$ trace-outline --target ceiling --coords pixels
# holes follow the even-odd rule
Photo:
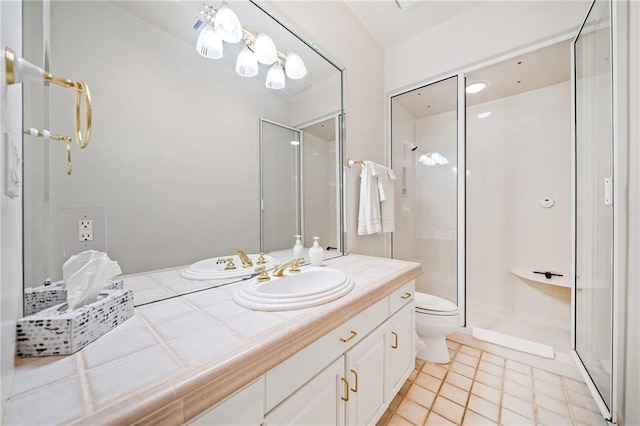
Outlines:
[[[424,0],[418,1],[402,11],[394,0],[345,0],[346,4],[383,49],[394,45],[440,24],[484,3],[484,1],[476,0],[467,1],[461,0]],[[404,0],[400,3],[409,3]]]

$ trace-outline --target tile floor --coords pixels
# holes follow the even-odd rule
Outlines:
[[[459,336],[447,341],[452,359],[448,364],[437,364],[417,359],[414,371],[377,425],[537,425],[559,426],[576,425],[606,425],[586,387],[571,364],[544,360],[540,362],[531,356],[478,341],[469,336]]]

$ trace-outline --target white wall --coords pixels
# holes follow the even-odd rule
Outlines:
[[[394,91],[461,68],[474,63],[481,62],[501,54],[570,30],[577,30],[587,12],[591,0],[570,0],[566,1],[487,1],[454,18],[387,49],[385,53],[385,86],[387,91]]]
[[[466,241],[467,247],[467,298],[469,302],[538,315],[547,319],[562,321],[568,330],[570,324],[569,289],[531,283],[514,275],[511,270],[531,271],[540,269],[560,272],[567,276],[571,275],[571,168],[570,83],[566,82],[473,106],[467,108],[467,235]],[[539,203],[542,198],[551,198],[556,202],[552,208],[543,208]],[[492,111],[492,116],[483,119],[476,118],[479,112]]]
[[[346,156],[352,159],[361,159],[384,163],[385,157],[384,86],[384,59],[383,50],[373,39],[344,3],[337,1],[315,1],[300,1],[272,2],[266,3],[267,9],[274,10],[276,15],[282,18],[283,22],[296,32],[317,45],[330,57],[345,67]],[[346,185],[347,197],[346,213],[347,239],[347,251],[354,253],[384,256],[385,235],[357,236],[358,195],[359,191],[359,167],[347,169]]]
[[[335,193],[336,189],[335,182],[335,170],[331,166],[337,163],[335,149],[335,141],[328,141],[305,132],[303,142],[303,192],[304,214],[304,237],[303,244],[306,248],[313,246],[313,236],[319,237],[319,244],[324,247],[331,246],[336,248],[336,223],[335,219],[337,214]]]
[[[22,217],[22,197],[10,198],[4,194],[6,161],[4,147],[0,151],[0,163],[3,173],[0,174],[0,203],[1,207],[0,218],[0,235],[2,242],[0,249],[0,400],[4,402],[9,393],[15,354],[15,322],[22,314],[23,307],[22,282],[22,245],[21,241]],[[18,85],[7,86],[4,65],[0,69],[0,136],[8,133],[21,151],[22,131],[22,86]],[[21,1],[1,1],[0,6],[0,46],[3,50],[7,45],[18,55],[22,55],[22,38]]]

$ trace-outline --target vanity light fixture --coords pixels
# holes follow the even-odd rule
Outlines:
[[[480,82],[475,82],[471,84],[469,84],[466,88],[466,93],[470,94],[474,94],[479,92],[485,89],[488,85],[488,83],[484,81],[478,81]]]
[[[272,39],[263,31],[256,35],[242,28],[238,17],[224,1],[217,11],[212,5],[204,5],[193,26],[193,30],[200,30],[195,48],[201,56],[212,59],[218,59],[223,57],[223,42],[234,43],[243,41],[246,46],[237,57],[235,69],[240,76],[247,77],[253,77],[259,73],[259,63],[271,66],[266,78],[265,87],[273,89],[281,89],[285,87],[285,71],[287,77],[291,79],[301,79],[308,73],[301,57],[292,51],[285,55],[277,50]]]

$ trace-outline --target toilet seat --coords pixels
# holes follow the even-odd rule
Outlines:
[[[453,303],[447,300],[434,295],[424,293],[416,292],[414,297],[415,303],[415,309],[416,313],[443,316],[451,316],[458,315],[458,307]]]

